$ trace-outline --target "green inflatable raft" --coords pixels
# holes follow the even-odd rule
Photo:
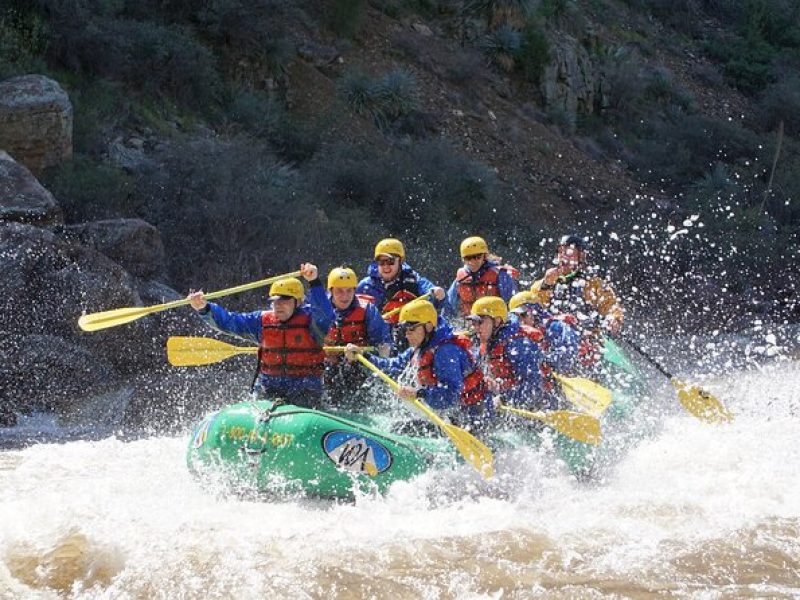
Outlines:
[[[431,432],[392,433],[392,418],[385,414],[364,412],[325,412],[267,400],[256,400],[234,404],[207,416],[198,426],[191,437],[187,454],[188,468],[199,479],[239,492],[283,496],[296,494],[335,498],[351,498],[358,490],[383,492],[395,482],[410,479],[432,468],[452,468],[462,461],[457,451],[447,438]],[[603,383],[614,391],[614,400],[602,418],[602,424],[629,419],[645,395],[641,379],[635,367],[613,342],[607,342],[604,356]],[[590,476],[604,453],[605,440],[600,446],[590,446],[549,431],[545,435],[554,435],[556,452],[578,477]],[[485,441],[495,451],[522,446],[539,446],[543,431],[530,421],[513,419],[513,428],[500,428]]]

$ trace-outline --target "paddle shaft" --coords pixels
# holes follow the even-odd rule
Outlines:
[[[637,344],[624,336],[623,341],[635,350],[642,356],[652,364],[657,370],[670,379],[675,379],[674,375],[668,371],[654,358],[645,351]]]
[[[170,302],[146,307],[128,307],[84,315],[79,318],[78,323],[80,328],[85,331],[94,331],[128,323],[147,315],[191,304],[188,298]],[[296,277],[302,274],[299,270],[295,272],[277,276],[210,293],[203,296],[208,299],[234,294],[264,286],[286,277]]]
[[[400,384],[390,377],[362,355],[363,354],[355,354],[360,363],[374,373],[392,388],[396,393],[401,388]]]

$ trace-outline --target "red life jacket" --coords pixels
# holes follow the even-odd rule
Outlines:
[[[475,279],[473,274],[462,267],[457,272],[456,278],[457,284],[457,292],[460,299],[460,303],[462,316],[468,316],[474,302],[478,299],[487,296],[500,296],[498,282],[500,269],[497,267],[491,267],[487,269],[481,274],[479,278]]]
[[[418,366],[417,379],[420,386],[425,387],[437,386],[438,382],[434,369],[434,357],[437,350],[444,344],[454,344],[461,348],[467,353],[472,369],[465,377],[460,397],[461,406],[476,405],[484,399],[486,392],[486,387],[482,373],[475,363],[471,353],[471,342],[467,337],[457,335],[445,341],[433,348],[428,349],[421,353],[417,360]]]
[[[390,299],[385,303],[382,309],[384,313],[397,309],[417,298],[417,295],[407,290],[400,290]],[[399,312],[385,318],[388,323],[395,324],[399,322]]]
[[[509,361],[505,355],[505,350],[506,346],[510,341],[523,337],[527,337],[531,339],[536,343],[540,343],[543,337],[540,330],[520,324],[519,330],[515,333],[496,345],[489,351],[488,360],[488,373],[491,378],[499,384],[500,391],[505,391],[515,386],[518,382],[515,374],[513,364]]]
[[[594,335],[584,335],[581,339],[578,350],[578,360],[582,366],[591,366],[595,364],[601,359],[602,353],[602,347],[598,338]]]
[[[310,331],[311,315],[297,312],[285,322],[281,322],[273,311],[265,311],[262,315],[262,333],[259,353],[261,373],[265,375],[299,377],[322,375],[325,354],[320,344],[315,341]]]
[[[325,339],[325,345],[336,346],[344,346],[349,343],[364,346],[368,345],[368,334],[366,322],[366,309],[367,303],[358,296],[357,305],[343,319],[335,321],[331,326]],[[327,355],[326,362],[330,364],[335,364],[341,361],[342,355]]]

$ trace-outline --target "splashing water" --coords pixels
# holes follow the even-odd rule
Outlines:
[[[393,487],[386,497],[362,495],[352,504],[303,499],[273,503],[250,502],[201,489],[184,467],[185,434],[126,442],[116,438],[42,445],[0,453],[0,598],[258,598],[284,596],[310,598],[454,598],[737,597],[791,598],[800,595],[800,447],[798,440],[800,364],[785,362],[753,370],[733,372],[704,384],[738,414],[733,425],[709,427],[683,413],[671,412],[658,432],[632,449],[601,484],[578,483],[547,451],[518,450],[498,457],[498,478],[486,485],[468,469],[430,473]]]

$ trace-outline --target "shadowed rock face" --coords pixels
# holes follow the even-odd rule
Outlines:
[[[58,83],[42,75],[28,75],[0,81],[0,147],[37,175],[45,168],[57,165],[72,157],[73,109],[68,96]]]
[[[63,215],[60,207],[50,192],[40,184],[27,168],[13,159],[9,154],[0,149],[0,221],[17,221],[47,227],[63,223]]]
[[[112,219],[85,223],[68,227],[66,231],[75,235],[84,244],[97,250],[112,259],[134,276],[144,279],[157,279],[163,276],[165,268],[165,252],[159,231],[155,227],[140,219]]]

